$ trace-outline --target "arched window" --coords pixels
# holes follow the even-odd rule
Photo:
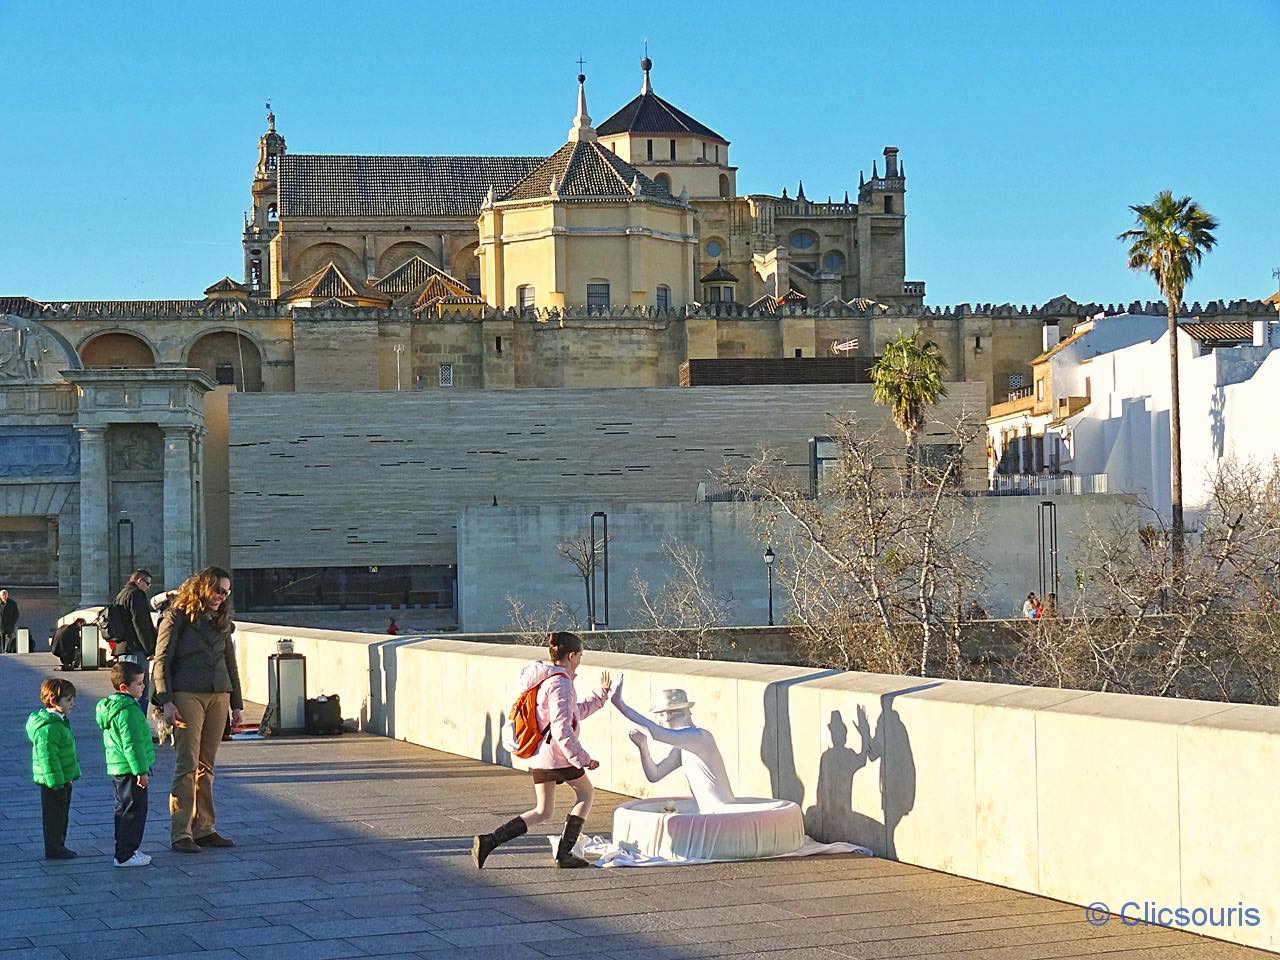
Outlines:
[[[721,174],[719,177],[719,196],[722,198],[731,198],[731,187],[729,178],[727,174]]]
[[[670,309],[670,286],[663,284],[657,286],[655,302],[657,309],[666,311]]]
[[[536,302],[535,291],[535,287],[531,285],[525,284],[517,287],[517,305],[518,309],[521,314],[528,314],[534,311]]]
[[[834,273],[843,273],[845,265],[845,257],[840,251],[830,251],[823,256],[822,263],[823,271]]]
[[[654,179],[655,183],[662,187],[669,195],[672,191],[671,178],[665,173],[658,173]]]
[[[267,213],[267,218],[268,222],[278,222],[278,213],[277,204],[272,203],[268,206]]]

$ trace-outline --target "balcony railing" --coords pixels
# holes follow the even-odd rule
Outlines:
[[[1108,474],[1088,475],[1022,474],[998,475],[991,478],[989,494],[997,496],[1034,496],[1104,494],[1109,492]]]

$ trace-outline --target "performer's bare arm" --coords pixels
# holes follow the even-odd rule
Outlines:
[[[667,756],[660,762],[655,764],[652,758],[648,744],[648,740],[643,731],[637,729],[630,732],[630,738],[638,747],[641,763],[647,780],[652,783],[659,781],[680,767],[682,763],[681,751],[677,748],[671,750]]]

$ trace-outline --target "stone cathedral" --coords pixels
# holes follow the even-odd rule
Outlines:
[[[865,368],[889,339],[916,328],[938,344],[967,412],[979,414],[1022,384],[1046,324],[1069,324],[1102,308],[1060,297],[1041,305],[925,306],[925,284],[906,277],[906,177],[898,147],[889,146],[839,199],[755,193],[740,194],[729,139],[661,95],[646,56],[638,95],[598,124],[590,115],[585,75],[566,91],[567,132],[546,131],[546,153],[533,156],[347,156],[291,152],[270,110],[252,171],[240,280],[224,277],[190,300],[40,302],[11,291],[0,299],[0,565],[7,584],[58,584],[67,601],[100,602],[135,562],[173,585],[207,560],[235,566],[238,583],[314,583],[349,592],[352,573],[436,577],[445,603],[456,555],[455,518],[473,500],[533,503],[533,499],[684,500],[722,456],[746,456],[768,423],[794,466],[806,460],[834,402],[871,411]],[[387,438],[370,429],[349,461],[371,467],[332,477],[333,464],[305,456],[323,435],[351,441],[359,432],[343,419],[372,403],[404,436]],[[363,484],[380,504],[380,529],[371,532],[339,502],[321,505],[326,490],[345,492]],[[1243,302],[1192,308],[1204,318],[1245,319],[1270,307]],[[421,490],[433,500],[434,519],[414,546],[401,536],[422,504]],[[542,437],[568,427],[561,456],[541,456]],[[544,390],[537,403],[511,404],[497,391]],[[416,444],[430,452],[387,459],[383,444]],[[681,390],[697,383],[721,383],[745,393]],[[720,379],[698,380],[690,368],[717,363]],[[577,473],[553,466],[587,449]],[[539,406],[580,412],[569,426]],[[518,433],[533,444],[517,456],[506,439]],[[408,492],[398,506],[381,496],[387,488]],[[748,412],[775,384],[764,414]],[[775,364],[768,382],[750,365]],[[503,425],[504,408],[529,421]],[[839,385],[783,390],[777,383]],[[410,391],[412,400],[369,391]],[[286,427],[299,435],[262,439]],[[428,421],[435,433],[409,436]]]

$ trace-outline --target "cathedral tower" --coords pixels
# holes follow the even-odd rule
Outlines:
[[[860,178],[857,219],[859,287],[861,296],[896,306],[904,303],[905,257],[905,173],[899,162],[897,146],[886,146],[883,150],[885,169],[883,177],[874,163],[871,180]]]
[[[278,190],[278,173],[281,160],[286,150],[285,139],[276,131],[274,114],[267,103],[267,131],[259,138],[259,154],[252,186],[252,210],[246,217],[243,239],[244,255],[244,283],[254,293],[271,293],[272,266],[270,259],[270,244],[279,229]]]

